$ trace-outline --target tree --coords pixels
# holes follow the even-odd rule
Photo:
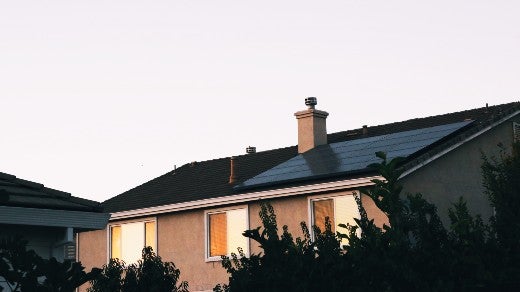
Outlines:
[[[0,277],[5,279],[8,288],[12,291],[72,292],[76,288],[97,276],[99,269],[92,269],[90,272],[86,273],[81,263],[67,261],[63,262],[59,262],[54,258],[44,259],[39,256],[32,250],[27,250],[27,241],[20,238],[5,237],[0,239]]]
[[[188,283],[184,281],[177,285],[180,275],[180,270],[176,268],[173,262],[163,262],[161,258],[154,253],[151,247],[145,247],[142,251],[142,258],[135,264],[125,266],[125,263],[117,259],[111,259],[107,265],[104,265],[100,276],[90,282],[92,286],[87,290],[90,292],[110,292],[114,291],[129,292],[137,291],[156,292],[170,291],[179,292],[188,291]]]
[[[273,208],[267,204],[263,204],[260,211],[263,227],[245,231],[243,235],[259,243],[264,253],[250,255],[247,259],[239,249],[239,255],[232,254],[231,258],[223,257],[222,265],[230,274],[229,285],[217,285],[213,291],[396,291],[461,291],[520,290],[520,175],[520,147],[515,145],[511,156],[503,155],[498,159],[484,158],[483,171],[484,185],[496,213],[487,224],[478,216],[472,216],[462,198],[449,210],[450,224],[447,228],[442,224],[435,206],[422,198],[421,194],[402,194],[402,188],[397,181],[402,171],[398,168],[402,160],[398,158],[388,162],[384,153],[375,154],[383,161],[372,166],[383,176],[384,180],[373,180],[374,185],[361,191],[364,195],[369,196],[378,208],[387,215],[390,224],[379,227],[368,217],[361,203],[360,197],[356,197],[361,217],[356,220],[357,227],[339,224],[346,232],[332,234],[330,224],[326,218],[326,229],[323,233],[314,225],[315,241],[311,240],[307,226],[302,222],[303,238],[294,239],[285,226],[280,237]],[[340,239],[347,239],[349,244],[339,248]],[[359,237],[357,231],[358,227],[362,231]]]

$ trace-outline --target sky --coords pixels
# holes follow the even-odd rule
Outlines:
[[[304,98],[310,96],[318,97],[317,108],[329,112],[327,127],[329,133],[350,129],[475,108],[520,100],[520,0],[448,0],[425,1],[345,0],[331,1],[281,0],[243,1],[168,0],[126,1],[74,0],[7,0],[0,3],[0,171],[89,199],[103,201],[189,162],[244,154],[247,146],[256,146],[261,151],[298,144],[294,112],[305,109]]]

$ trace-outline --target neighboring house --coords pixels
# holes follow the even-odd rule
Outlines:
[[[219,260],[221,255],[236,252],[236,247],[242,247],[246,254],[261,252],[257,244],[241,236],[241,232],[261,225],[259,217],[260,201],[269,200],[276,211],[279,226],[286,225],[294,236],[301,236],[300,221],[322,226],[325,217],[329,216],[335,224],[353,222],[352,218],[360,216],[352,193],[359,193],[359,188],[372,185],[371,180],[380,176],[366,166],[378,161],[374,152],[383,151],[390,157],[406,157],[401,182],[407,192],[420,192],[429,200],[437,204],[441,217],[446,219],[447,209],[461,196],[465,197],[471,210],[487,218],[493,213],[483,191],[480,168],[482,153],[493,155],[498,153],[498,144],[510,147],[520,120],[520,103],[518,102],[411,120],[335,133],[327,135],[325,123],[328,113],[314,109],[315,99],[310,98],[305,101],[309,108],[295,114],[298,121],[298,145],[256,153],[252,147],[247,149],[248,154],[200,162],[192,162],[103,202],[104,210],[112,215],[106,230],[79,233],[79,258],[87,268],[104,265],[113,256],[129,262],[136,262],[144,245],[152,246],[164,260],[173,261],[181,271],[181,279],[189,281],[191,291],[211,290],[217,283],[227,282],[228,277]],[[367,196],[361,196],[365,209],[379,226],[388,220]]]
[[[105,229],[111,214],[102,212],[100,203],[72,196],[68,193],[48,188],[41,184],[17,178],[16,176],[0,172],[0,237],[21,237],[28,241],[27,249],[32,249],[40,256],[47,259],[54,256],[58,261],[71,260],[76,260],[76,245],[75,238],[77,232]]]

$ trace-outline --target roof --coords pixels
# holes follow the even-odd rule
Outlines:
[[[381,160],[375,156],[375,152],[385,152],[389,160],[398,157],[407,157],[441,141],[470,125],[473,121],[469,120],[461,122],[381,135],[321,145],[315,148],[290,159],[240,184],[237,189],[245,189],[270,185],[278,185],[290,182],[318,179],[324,177],[338,177],[356,173],[369,172],[373,170],[368,166]]]
[[[236,194],[241,192],[240,185],[244,186],[244,182],[294,158],[298,157],[297,146],[289,147],[242,155],[235,157],[235,163],[238,167],[238,178],[237,183],[233,185],[229,184],[230,168],[230,157],[198,162],[189,163],[110,199],[102,203],[104,210],[108,212],[116,212],[208,199]],[[473,132],[495,122],[501,118],[520,110],[520,101],[505,104],[422,118],[369,127],[365,131],[361,128],[329,134],[327,147],[338,146],[337,143],[364,139],[451,124],[472,121],[455,134],[458,136]],[[424,146],[418,152],[440,151],[444,145],[452,144],[451,140],[457,138],[451,136],[443,137]],[[324,175],[308,179],[332,180],[337,178],[338,173],[325,173]],[[268,183],[258,185],[264,188],[271,188],[280,186]],[[408,164],[413,164],[413,158],[417,157],[417,152],[410,154]],[[308,151],[306,155],[319,151],[320,147]],[[292,179],[278,183],[295,184]]]
[[[109,218],[109,214],[103,213],[101,203],[73,196],[69,193],[45,187],[43,184],[38,183],[18,178],[16,176],[0,172],[0,224],[9,224],[51,226],[74,227],[85,230],[98,229],[103,229],[106,225]]]

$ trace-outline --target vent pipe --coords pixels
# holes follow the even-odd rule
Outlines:
[[[257,153],[256,152],[256,147],[252,146],[248,146],[246,149],[246,153],[249,154]]]
[[[234,156],[230,158],[230,171],[229,184],[233,184],[237,182],[238,180],[238,167],[236,159],[236,157]]]

